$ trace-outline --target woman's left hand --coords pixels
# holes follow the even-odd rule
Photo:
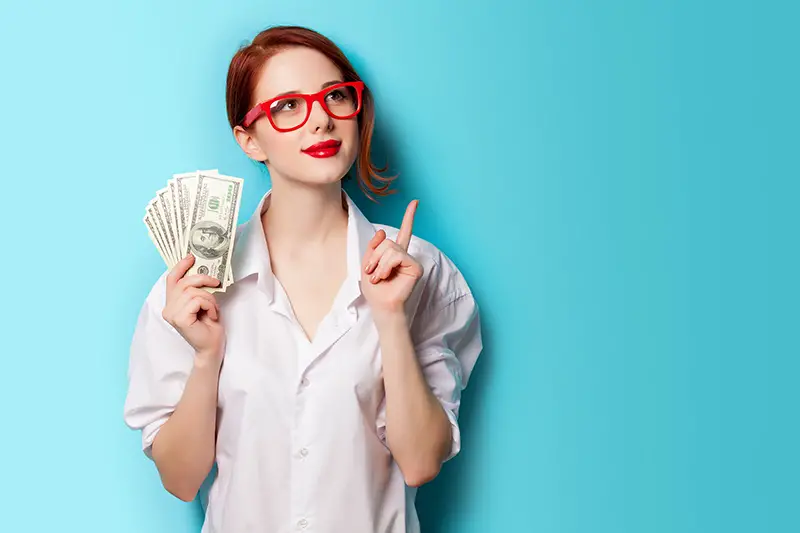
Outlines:
[[[408,205],[396,242],[387,238],[384,230],[379,230],[371,239],[362,262],[362,274],[361,281],[362,291],[374,313],[393,313],[402,311],[405,303],[423,273],[422,265],[407,253],[411,238],[414,218],[418,201],[414,200]]]

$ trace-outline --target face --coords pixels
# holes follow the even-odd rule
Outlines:
[[[352,166],[358,151],[358,128],[357,117],[346,119],[335,119],[329,116],[318,102],[314,102],[306,123],[298,129],[287,132],[280,132],[274,129],[266,115],[261,115],[246,131],[238,125],[234,131],[237,141],[248,156],[258,161],[265,161],[273,181],[282,179],[311,184],[324,184],[339,181]],[[314,93],[335,82],[344,82],[342,74],[332,61],[316,50],[303,47],[294,47],[280,52],[269,59],[263,68],[255,90],[254,103],[259,103],[287,92]],[[340,142],[337,152],[332,156],[330,151],[308,150],[321,142],[331,140]]]
[[[216,247],[222,241],[222,237],[216,233],[203,231],[205,232],[199,232],[197,236],[197,244],[203,245],[207,247],[212,248]]]

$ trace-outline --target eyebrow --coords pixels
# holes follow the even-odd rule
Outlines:
[[[321,89],[324,89],[331,86],[340,83],[344,82],[341,80],[332,80],[322,84]],[[286,91],[278,94],[273,97],[274,98],[292,94],[297,94],[302,92],[299,90],[289,90],[291,91]]]

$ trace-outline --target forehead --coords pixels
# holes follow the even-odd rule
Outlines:
[[[342,74],[336,65],[324,55],[316,50],[304,47],[292,47],[277,53],[266,62],[261,72],[255,91],[256,101],[262,101],[273,97],[278,94],[288,91],[297,91],[307,93],[319,91],[324,83],[336,80],[342,80]]]

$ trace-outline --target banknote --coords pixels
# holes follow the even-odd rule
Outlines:
[[[222,281],[217,288],[205,287],[208,292],[224,291],[234,282],[231,262],[244,180],[237,177],[220,174],[218,168],[175,174],[168,181],[166,187],[158,190],[155,197],[147,204],[143,220],[150,238],[168,269],[172,269],[174,265],[189,253],[195,255],[195,262],[186,275],[206,274]]]

